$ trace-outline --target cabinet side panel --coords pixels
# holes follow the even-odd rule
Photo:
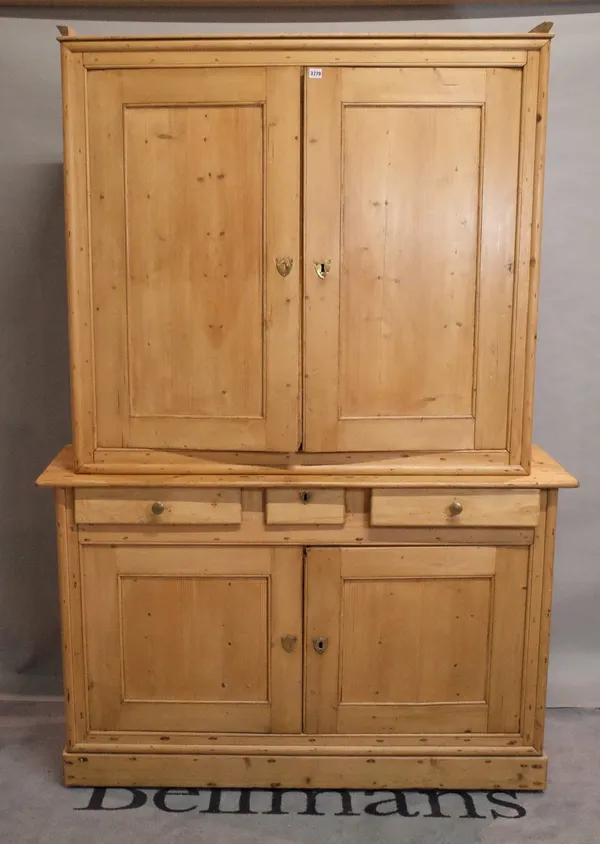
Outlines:
[[[541,752],[543,748],[543,743],[545,720],[551,617],[556,522],[558,493],[558,489],[550,489],[547,493],[543,571],[542,601],[540,613],[541,619],[538,661],[537,686],[535,709],[535,717],[533,737],[533,745]]]
[[[531,255],[530,261],[531,267],[525,381],[525,403],[523,415],[522,445],[521,464],[526,467],[530,466],[533,419],[533,403],[538,307],[538,297],[540,273],[541,235],[546,136],[548,89],[549,55],[549,42],[540,50],[540,63],[537,110],[537,126],[535,160],[535,185],[534,192]]]
[[[69,324],[71,373],[71,401],[74,451],[77,468],[92,461],[95,445],[94,379],[91,300],[87,157],[87,73],[83,63],[83,53],[72,53],[64,43],[61,48],[63,105],[64,171]]]
[[[513,324],[508,443],[511,461],[518,465],[522,459],[523,418],[526,362],[529,324],[529,307],[531,263],[532,218],[536,171],[537,104],[539,76],[539,53],[533,52],[528,55],[527,62],[523,70],[523,83],[521,108],[519,180],[518,185],[515,272],[515,292],[513,302]],[[522,464],[529,469],[529,460]]]
[[[81,586],[79,563],[79,551],[75,526],[73,518],[73,491],[61,488],[57,488],[55,495],[58,555],[58,567],[61,619],[63,682],[66,708],[67,728],[67,746],[69,750],[85,738],[87,733],[86,710],[86,699],[82,621]]]
[[[536,529],[533,544],[530,550],[530,561],[528,583],[528,595],[526,613],[526,630],[522,681],[521,730],[523,741],[531,745],[533,741],[533,735],[535,715],[535,705],[539,657],[539,642],[540,638],[542,593],[544,570],[544,547],[546,508],[546,495],[544,491],[541,497],[542,504],[539,524]]]

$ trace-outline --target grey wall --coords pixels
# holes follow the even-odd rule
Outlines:
[[[595,530],[600,506],[600,334],[600,4],[459,6],[426,10],[277,11],[127,10],[0,10],[0,693],[54,693],[60,689],[55,543],[51,493],[34,489],[32,480],[70,437],[61,182],[61,122],[59,62],[55,23],[71,23],[83,34],[297,31],[461,31],[520,32],[549,17],[556,21],[552,61],[535,428],[536,440],[581,479],[582,490],[561,492],[550,675],[550,704],[600,706],[600,531]]]

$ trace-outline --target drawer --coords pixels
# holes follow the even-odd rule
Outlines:
[[[143,524],[154,525],[215,524],[225,525],[241,523],[241,489],[175,489],[153,488],[133,489],[107,488],[103,489],[75,489],[75,522],[82,524]]]
[[[312,489],[306,488],[301,490],[295,489],[274,489],[266,490],[265,516],[267,525],[343,525],[345,520],[345,494],[343,489]]]
[[[485,490],[477,489],[427,490],[373,489],[371,500],[370,521],[373,526],[429,526],[532,527],[538,524],[540,513],[540,493],[535,490]]]

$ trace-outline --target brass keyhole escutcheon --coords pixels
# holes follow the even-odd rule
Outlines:
[[[291,271],[293,267],[293,258],[286,256],[287,257],[276,258],[275,261],[277,270],[282,277],[288,276]]]
[[[281,644],[283,648],[287,653],[291,653],[295,650],[297,642],[297,636],[293,635],[286,635],[281,637]]]
[[[308,504],[312,498],[312,493],[308,491],[302,491],[300,494],[300,500],[301,500],[303,504]]]
[[[328,259],[323,261],[314,261],[313,264],[316,273],[319,278],[325,279],[331,268],[331,261],[332,260]]]
[[[152,505],[151,509],[153,514],[156,515],[161,515],[164,511],[164,504],[160,502],[154,502]]]
[[[314,637],[313,640],[313,647],[317,654],[323,654],[327,648],[328,644],[328,639],[325,637]]]

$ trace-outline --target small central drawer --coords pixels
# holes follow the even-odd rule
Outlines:
[[[538,524],[540,515],[540,493],[536,490],[445,489],[441,490],[409,489],[374,489],[372,493],[370,519],[372,526],[447,526],[498,527],[533,527]]]
[[[136,524],[159,525],[211,524],[228,525],[242,523],[241,492],[239,488],[227,489],[195,488],[183,489],[148,488],[125,489],[121,488],[105,488],[101,489],[75,489],[75,522],[81,524]]]
[[[345,495],[343,489],[270,489],[266,490],[265,518],[268,525],[342,525],[345,521]]]

